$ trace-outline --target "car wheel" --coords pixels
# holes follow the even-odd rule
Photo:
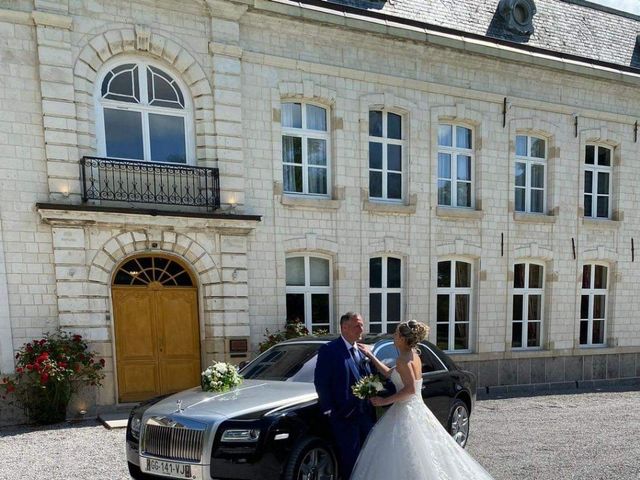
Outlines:
[[[453,404],[449,418],[448,425],[448,429],[451,435],[461,447],[465,447],[467,443],[469,435],[470,422],[468,406],[463,401],[456,399]]]
[[[308,437],[303,439],[294,447],[286,467],[284,476],[284,480],[336,480],[338,471],[336,458],[332,450],[325,441],[315,437]]]

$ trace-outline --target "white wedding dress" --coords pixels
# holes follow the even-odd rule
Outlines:
[[[407,399],[393,404],[371,431],[361,451],[350,480],[488,480],[492,479],[488,472],[457,444],[421,399],[422,380],[416,380],[416,394]],[[394,368],[390,377],[398,392],[404,387],[400,374]]]

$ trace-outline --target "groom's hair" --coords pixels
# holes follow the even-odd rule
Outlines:
[[[359,315],[359,313],[351,311],[349,311],[342,315],[340,319],[340,326],[342,327],[345,323],[349,321],[353,318]]]

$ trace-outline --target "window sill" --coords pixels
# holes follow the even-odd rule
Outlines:
[[[510,351],[515,354],[537,353],[545,350],[541,347],[515,347],[510,349]]]
[[[336,199],[312,197],[308,198],[301,196],[282,194],[280,198],[281,204],[288,207],[299,208],[305,208],[327,210],[335,210],[339,209],[341,205],[341,201]]]
[[[514,212],[513,217],[515,222],[521,223],[554,224],[557,220],[557,216],[533,213],[518,212]]]
[[[602,218],[583,217],[582,222],[583,225],[589,227],[601,228],[610,229],[616,229],[620,227],[621,221]]]
[[[470,208],[458,207],[436,206],[436,216],[438,217],[456,219],[462,219],[481,220],[483,217],[483,210],[475,210]]]
[[[368,197],[368,190],[362,189],[361,194],[363,211],[380,214],[412,215],[416,213],[417,195],[412,193],[409,197],[409,203],[407,204],[399,202],[386,202],[383,200],[373,200]]]
[[[390,214],[411,215],[416,213],[416,204],[411,204],[407,205],[400,203],[388,203],[377,201],[363,200],[363,210],[368,212],[380,214]]]

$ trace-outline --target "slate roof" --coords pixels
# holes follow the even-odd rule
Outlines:
[[[497,11],[500,0],[318,0],[312,3],[341,5],[438,26],[452,29],[467,33],[489,37],[561,53],[629,67],[640,68],[640,43],[635,39],[640,32],[640,17],[629,14],[615,13],[609,9],[581,0],[534,0],[537,10],[533,20],[535,31],[531,36],[518,36],[507,31]]]

